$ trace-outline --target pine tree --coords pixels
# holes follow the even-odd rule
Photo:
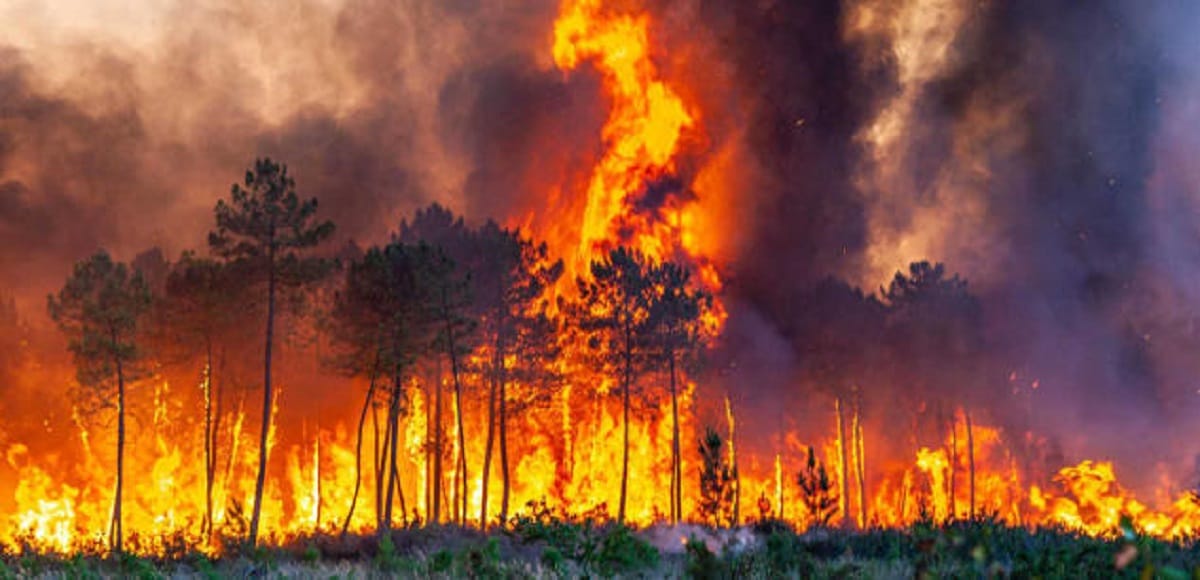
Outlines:
[[[91,402],[106,407],[115,403],[117,418],[116,478],[110,539],[111,549],[119,555],[122,551],[123,532],[122,519],[122,495],[124,480],[124,451],[126,436],[126,392],[129,381],[137,376],[142,354],[138,341],[140,327],[151,306],[151,296],[148,286],[139,272],[133,272],[124,264],[112,260],[107,253],[102,251],[76,264],[73,272],[57,295],[48,296],[48,313],[69,340],[69,348],[74,357],[81,394]]]
[[[209,234],[209,244],[213,252],[255,282],[265,282],[266,305],[263,401],[255,495],[248,538],[252,546],[257,543],[268,457],[267,447],[273,404],[272,369],[272,350],[274,345],[277,300],[280,291],[304,287],[319,279],[329,269],[326,261],[301,255],[303,251],[316,247],[331,236],[334,228],[333,222],[316,220],[317,199],[301,200],[286,167],[267,159],[258,159],[246,174],[243,183],[232,185],[229,201],[221,199],[215,207],[217,229]]]

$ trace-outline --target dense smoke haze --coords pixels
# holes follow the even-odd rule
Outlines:
[[[696,195],[698,246],[721,274],[729,317],[711,381],[699,388],[698,407],[717,418],[725,391],[745,417],[741,440],[770,441],[778,424],[818,417],[813,433],[828,430],[828,406],[808,379],[803,343],[823,337],[826,318],[812,314],[828,277],[875,295],[913,261],[939,262],[964,278],[979,303],[986,362],[969,382],[990,385],[988,420],[1000,426],[1052,439],[1066,458],[1114,458],[1136,488],[1158,484],[1161,470],[1180,485],[1191,485],[1200,410],[1200,171],[1195,167],[1200,121],[1200,7],[1181,0],[1018,1],[916,0],[648,0],[654,63],[703,118],[683,140],[676,179],[663,195]],[[336,245],[381,243],[416,209],[437,201],[476,224],[490,218],[550,240],[572,235],[584,212],[583,188],[605,143],[602,132],[610,103],[594,65],[561,71],[550,54],[559,1],[407,0],[55,2],[0,0],[0,278],[30,324],[45,325],[45,295],[59,288],[73,263],[104,247],[123,261],[156,246],[171,260],[187,249],[204,249],[214,206],[258,155],[286,161],[302,195],[318,197],[322,215],[338,225]],[[886,413],[869,400],[863,413],[879,429]],[[894,397],[909,385],[871,391]]]

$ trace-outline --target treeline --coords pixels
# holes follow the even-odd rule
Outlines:
[[[620,399],[623,436],[618,521],[625,520],[629,480],[630,414],[643,400],[669,400],[672,437],[668,519],[683,519],[679,393],[713,343],[717,326],[713,298],[692,277],[687,264],[653,260],[622,246],[601,255],[575,280],[564,280],[564,263],[528,233],[487,222],[474,228],[436,204],[401,222],[386,244],[329,249],[335,225],[320,218],[316,199],[301,199],[286,166],[261,158],[215,207],[207,252],[186,252],[174,261],[145,253],[128,266],[101,252],[78,263],[61,290],[49,298],[49,313],[67,337],[76,364],[80,398],[116,408],[117,444],[111,546],[120,551],[127,385],[160,370],[165,361],[193,366],[203,376],[203,428],[206,507],[201,533],[213,535],[213,491],[217,476],[226,360],[235,353],[260,352],[262,409],[254,500],[246,536],[257,542],[274,398],[273,361],[292,325],[280,328],[280,316],[304,322],[322,336],[321,366],[368,385],[357,414],[355,490],[342,529],[350,527],[367,473],[373,474],[375,523],[381,532],[408,516],[398,456],[409,391],[422,383],[431,391],[430,481],[445,482],[446,461],[453,462],[453,494],[431,485],[427,518],[469,522],[468,499],[479,491],[479,523],[488,526],[491,502],[499,502],[499,521],[507,520],[513,479],[509,432],[514,416],[547,403],[570,381]],[[787,306],[775,324],[792,348],[804,375],[796,384],[813,386],[832,401],[841,458],[837,489],[820,501],[821,520],[841,519],[869,523],[864,423],[868,401],[880,401],[872,416],[902,435],[877,444],[907,458],[920,446],[943,446],[942,435],[964,417],[968,469],[966,514],[975,516],[972,423],[979,412],[1001,408],[1007,372],[990,360],[980,304],[962,279],[938,264],[921,262],[900,273],[874,296],[833,278],[806,289],[782,289]],[[737,465],[714,465],[699,478],[703,517],[717,521],[738,521]],[[479,396],[486,433],[483,457],[469,457],[464,428],[465,399]],[[950,444],[952,517],[961,512],[954,504],[959,443]],[[783,496],[757,499],[761,518],[782,511]],[[709,432],[700,443],[700,458],[723,458]],[[458,441],[446,442],[445,423],[449,405]],[[448,370],[431,380],[419,370],[432,364]],[[473,469],[481,470],[483,489],[471,490]],[[493,470],[499,472],[500,490],[489,488]],[[796,480],[803,489],[815,476],[801,474]]]
[[[262,407],[255,492],[247,536],[251,545],[258,540],[274,400],[273,361],[282,343],[279,316],[304,317],[331,347],[321,356],[324,367],[367,382],[358,419],[356,485],[342,529],[349,528],[369,458],[373,464],[377,530],[386,531],[407,513],[397,458],[408,389],[421,379],[418,365],[434,361],[449,368],[450,392],[444,394],[440,379],[433,382],[432,481],[443,481],[445,397],[452,398],[458,437],[454,505],[445,505],[441,485],[432,486],[429,519],[468,521],[469,466],[482,468],[480,523],[488,524],[490,471],[501,473],[499,521],[507,519],[512,478],[508,431],[514,414],[551,399],[575,368],[602,378],[596,388],[619,395],[624,425],[621,489],[617,520],[624,521],[629,473],[629,421],[634,398],[647,396],[641,378],[653,372],[667,377],[657,395],[670,397],[673,421],[671,520],[682,519],[682,481],[678,397],[683,379],[711,337],[712,297],[697,286],[685,264],[654,261],[631,249],[617,247],[598,258],[577,280],[564,280],[563,262],[551,256],[547,244],[490,221],[475,228],[435,204],[400,224],[388,243],[334,253],[325,248],[336,226],[319,218],[317,200],[301,198],[285,165],[261,158],[216,206],[207,255],[188,251],[172,263],[152,254],[125,265],[102,251],[78,263],[60,291],[48,298],[48,311],[68,340],[77,371],[78,398],[116,409],[115,487],[109,542],[116,553],[123,548],[122,510],[128,385],[159,370],[164,359],[196,366],[202,374],[206,508],[201,533],[213,534],[213,493],[218,466],[222,371],[227,353],[250,350],[252,341],[262,345]],[[463,421],[466,376],[485,386],[487,435],[484,458],[467,458]],[[383,426],[374,425],[376,450],[363,451],[367,419],[376,408],[384,410]]]

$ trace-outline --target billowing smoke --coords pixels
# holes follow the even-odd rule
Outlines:
[[[1182,462],[1195,450],[1196,306],[1200,299],[1195,154],[1200,52],[1192,38],[1200,12],[1183,2],[976,2],[945,0],[752,1],[654,0],[656,62],[703,115],[703,135],[693,136],[683,174],[693,179],[727,286],[733,348],[746,405],[792,394],[804,361],[794,346],[809,338],[800,297],[831,275],[872,293],[910,262],[929,258],[964,276],[979,301],[1000,391],[1011,375],[1040,384],[1038,412],[1026,414],[1031,427],[1058,435],[1073,452]],[[257,155],[268,155],[289,162],[304,194],[316,196],[344,239],[379,241],[411,210],[437,199],[473,219],[491,218],[546,229],[581,207],[578,193],[602,144],[605,100],[594,73],[557,71],[548,55],[558,2],[309,0],[281,3],[214,1],[150,3],[132,16],[105,2],[91,3],[78,22],[24,2],[0,11],[10,45],[0,48],[0,268],[9,286],[39,317],[42,296],[60,283],[70,263],[103,246],[126,258],[155,245],[169,255],[202,245],[214,203]]]

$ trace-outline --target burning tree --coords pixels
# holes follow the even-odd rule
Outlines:
[[[650,279],[657,294],[652,304],[651,319],[654,332],[653,344],[659,350],[661,363],[667,368],[672,419],[672,462],[671,513],[672,523],[677,523],[682,517],[682,457],[680,447],[680,436],[678,398],[679,367],[694,361],[705,340],[706,329],[703,320],[704,314],[712,307],[712,296],[703,290],[691,288],[691,275],[687,269],[677,264],[667,262],[651,268]]]
[[[590,265],[590,278],[577,280],[579,298],[568,307],[572,321],[584,334],[594,362],[618,380],[622,405],[622,469],[618,513],[618,522],[625,521],[629,468],[629,435],[631,400],[631,390],[639,377],[652,363],[653,355],[651,341],[653,326],[651,315],[655,308],[656,292],[651,275],[652,267],[641,253],[620,246]]]
[[[161,301],[160,316],[161,331],[171,336],[169,348],[183,349],[180,355],[190,362],[200,358],[201,370],[200,374],[204,401],[204,444],[205,512],[201,527],[202,535],[213,532],[213,498],[218,452],[218,437],[221,415],[221,393],[218,367],[224,367],[218,361],[225,361],[225,346],[221,340],[232,334],[245,310],[234,307],[239,300],[240,288],[230,267],[214,260],[198,257],[193,253],[186,251],[168,273],[165,283],[165,299]]]
[[[964,410],[968,471],[968,515],[974,519],[976,507],[974,432],[971,405],[980,396],[976,387],[981,375],[978,356],[982,349],[982,323],[980,306],[976,298],[967,292],[967,282],[957,275],[947,276],[944,265],[918,262],[910,265],[909,274],[897,273],[884,294],[889,307],[888,334],[898,364],[908,371],[921,400],[938,410],[938,416],[933,425],[934,436],[939,438],[944,426],[943,407],[961,405]],[[951,444],[949,484],[949,517],[955,516],[955,477],[958,460],[956,440]]]
[[[439,326],[434,349],[446,355],[449,361],[454,394],[457,439],[456,502],[453,515],[458,522],[465,520],[469,495],[463,402],[463,359],[470,353],[476,324],[466,315],[472,304],[471,277],[466,265],[477,260],[478,254],[474,245],[472,232],[449,210],[436,203],[425,209],[418,210],[411,223],[407,221],[401,223],[398,239],[406,243],[424,242],[437,247],[439,259],[429,264],[432,268],[428,281],[433,284],[433,310]],[[441,376],[430,382],[434,392],[432,445],[427,445],[427,458],[432,454],[432,468],[430,492],[432,522],[440,520],[442,497],[444,439]]]
[[[801,490],[803,502],[815,525],[826,527],[837,513],[838,509],[838,499],[823,463],[816,460],[813,448],[809,446],[807,450],[807,459],[804,470],[798,474],[797,480]]]
[[[708,427],[704,436],[699,442],[699,451],[702,462],[700,473],[700,496],[698,511],[700,518],[715,526],[736,525],[733,512],[733,505],[737,475],[736,467],[729,464],[722,449],[723,443],[719,434],[713,427]]]
[[[148,286],[139,272],[131,272],[126,265],[112,260],[104,251],[76,264],[73,272],[57,295],[48,297],[48,313],[69,340],[69,347],[74,357],[79,385],[85,388],[82,394],[101,406],[111,406],[115,388],[117,421],[116,479],[109,544],[116,553],[122,552],[122,492],[124,480],[124,455],[126,428],[126,383],[136,376],[138,363],[143,355],[138,345],[138,332],[143,318],[150,310],[151,296]]]
[[[398,448],[404,443],[400,440],[399,421],[404,411],[405,381],[411,374],[418,358],[429,351],[439,330],[437,310],[440,299],[435,278],[446,273],[446,258],[440,249],[421,243],[414,245],[392,242],[386,246],[370,248],[363,257],[348,267],[345,289],[337,295],[332,316],[333,338],[340,351],[337,359],[345,372],[371,377],[371,385],[360,421],[358,453],[361,458],[361,436],[367,408],[377,392],[375,380],[382,375],[392,382],[386,398],[387,414],[382,453],[383,464],[376,466],[377,523],[381,534],[391,528],[393,501],[398,488],[402,514],[406,511],[398,470]]]
[[[244,271],[252,282],[265,282],[266,305],[263,402],[255,496],[249,531],[251,545],[257,543],[266,473],[273,395],[271,377],[277,299],[279,291],[307,286],[325,274],[326,261],[310,257],[302,257],[301,252],[315,247],[330,237],[335,226],[330,221],[316,221],[317,199],[301,200],[285,166],[265,158],[256,160],[253,168],[246,172],[243,184],[233,184],[229,201],[219,200],[215,208],[217,229],[209,234],[209,245],[216,255]]]
[[[511,484],[508,444],[508,417],[511,411],[509,389],[512,382],[528,386],[554,378],[553,363],[559,356],[557,325],[548,315],[544,295],[560,278],[563,268],[562,260],[550,261],[546,244],[536,244],[516,231],[502,228],[494,222],[488,222],[478,232],[479,263],[474,276],[476,310],[481,320],[484,339],[491,352],[483,372],[488,385],[487,435],[483,468],[480,521],[482,526],[487,527],[489,477],[494,443],[498,437],[502,483],[500,518],[502,523],[507,517]]]
[[[853,516],[850,509],[852,472],[856,475],[859,524],[867,523],[865,463],[861,426],[863,395],[861,384],[873,384],[875,377],[869,376],[878,358],[879,343],[877,338],[883,333],[885,306],[873,297],[836,279],[826,278],[792,303],[797,310],[790,318],[791,324],[786,330],[790,336],[793,347],[803,363],[806,376],[824,393],[833,399],[836,443],[838,456],[837,475],[841,487],[839,495],[841,515],[848,523]]]

